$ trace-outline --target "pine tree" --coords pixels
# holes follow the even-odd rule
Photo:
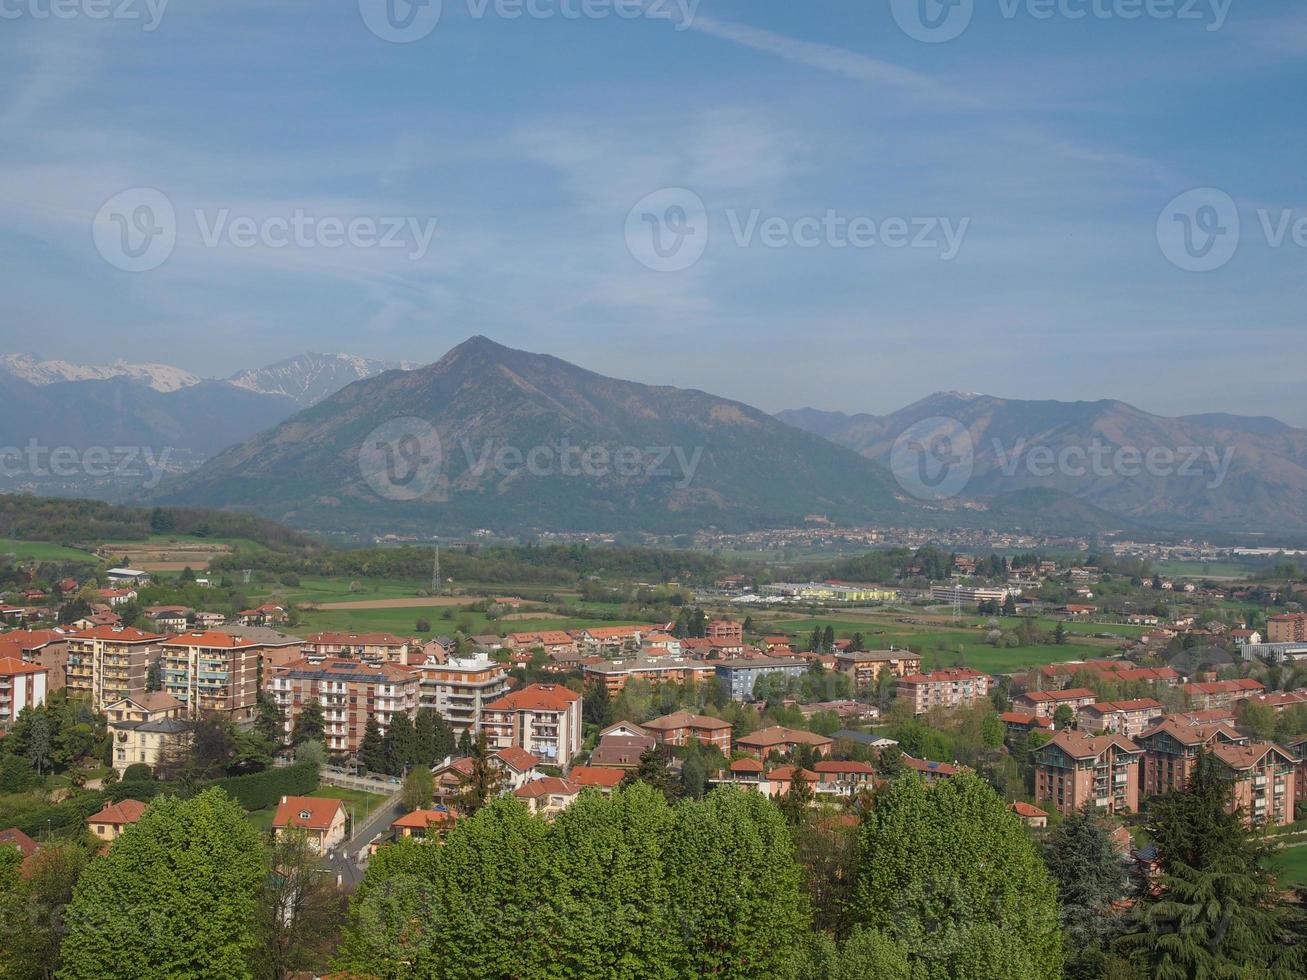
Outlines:
[[[779,805],[788,824],[792,827],[796,827],[803,823],[808,815],[808,809],[813,799],[813,792],[806,777],[798,767],[796,767],[787,792],[781,800]]]
[[[472,756],[474,749],[474,745],[469,729],[464,729],[460,735],[457,742],[458,754],[460,758],[466,758]]]
[[[400,775],[417,763],[419,758],[417,738],[412,721],[407,714],[397,713],[392,715],[385,739],[385,754],[387,762],[387,771],[392,775]]]
[[[358,761],[367,771],[377,774],[383,774],[388,772],[388,762],[385,749],[385,740],[380,728],[379,721],[375,715],[369,715],[365,725],[364,733],[358,752]]]
[[[256,710],[256,716],[254,724],[255,731],[264,739],[279,749],[286,742],[285,723],[284,714],[276,702],[266,693],[260,692],[257,697]]]
[[[833,651],[835,643],[835,632],[833,626],[828,625],[823,632],[821,650],[828,653]]]
[[[460,775],[456,805],[461,813],[468,816],[474,815],[498,795],[505,782],[505,775],[492,760],[492,754],[488,748],[484,733],[479,733],[470,755],[471,763],[470,773]]]
[[[417,746],[417,762],[424,766],[434,766],[452,754],[454,740],[452,730],[439,713],[432,708],[423,708],[418,711],[414,727]]]
[[[1058,887],[1063,923],[1074,948],[1081,949],[1101,941],[1111,921],[1112,904],[1124,896],[1125,882],[1119,855],[1105,822],[1088,805],[1084,808],[1070,815],[1049,833],[1045,846],[1045,860]]]
[[[629,787],[642,782],[660,792],[669,803],[679,799],[683,791],[683,786],[671,768],[669,754],[663,746],[656,745],[643,751],[636,768],[627,771],[622,780],[620,786]]]
[[[322,706],[316,699],[305,705],[295,720],[291,738],[292,745],[298,746],[308,742],[322,742],[325,746],[325,719]]]

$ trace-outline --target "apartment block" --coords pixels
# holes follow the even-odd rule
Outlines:
[[[611,694],[619,693],[630,679],[637,678],[656,683],[684,684],[693,682],[706,683],[715,677],[717,671],[713,664],[688,658],[666,656],[668,657],[645,657],[586,664],[582,670],[586,681],[603,682]]]
[[[846,651],[835,654],[836,670],[851,677],[856,691],[863,692],[876,687],[883,672],[888,671],[899,678],[920,673],[922,661],[920,656],[909,651]]]
[[[1112,814],[1138,811],[1139,801],[1139,772],[1143,751],[1137,744],[1121,735],[1089,735],[1064,729],[1034,752],[1036,802],[1048,802],[1066,816],[1088,804]]]
[[[420,675],[416,669],[390,663],[370,663],[354,660],[329,658],[321,660],[304,659],[274,669],[268,689],[285,716],[288,739],[296,721],[307,705],[317,700],[323,708],[327,747],[331,753],[352,755],[358,751],[368,719],[375,716],[382,731],[387,730],[395,714],[414,715],[419,701]]]
[[[682,711],[648,721],[640,726],[662,744],[673,746],[683,746],[695,741],[702,745],[718,748],[725,756],[729,757],[731,748],[732,724],[724,720]]]
[[[723,619],[713,619],[708,622],[705,634],[705,638],[720,645],[729,646],[738,646],[743,644],[743,628],[741,622],[728,618]]]
[[[896,688],[895,698],[902,698],[912,706],[914,714],[923,714],[933,708],[951,708],[969,705],[986,698],[989,691],[990,677],[971,668],[950,668],[926,673],[909,674],[900,678]]]
[[[1281,614],[1272,616],[1267,618],[1267,643],[1298,643],[1307,642],[1307,612]]]
[[[1241,813],[1245,825],[1252,827],[1288,825],[1295,820],[1295,780],[1297,761],[1292,754],[1277,744],[1266,742],[1251,742],[1244,744],[1217,744],[1204,759],[1216,775],[1231,782],[1232,792],[1229,806]]]
[[[1242,744],[1249,740],[1230,725],[1223,722],[1193,724],[1174,717],[1168,717],[1141,733],[1136,741],[1144,751],[1142,789],[1145,798],[1183,789],[1193,774],[1201,751],[1222,744]]]
[[[66,682],[67,650],[67,634],[61,631],[48,629],[19,629],[0,635],[0,657],[13,657],[46,668],[47,693],[64,689]]]
[[[1250,678],[1235,679],[1183,684],[1181,689],[1195,709],[1231,708],[1240,701],[1250,696],[1264,693],[1265,687],[1261,682]]]
[[[508,688],[507,672],[503,665],[485,655],[463,658],[453,657],[443,664],[430,660],[416,669],[420,677],[419,690],[419,707],[434,709],[451,725],[457,736],[466,731],[474,734],[479,730],[486,705],[502,696]]]
[[[1081,730],[1122,734],[1129,738],[1134,739],[1160,720],[1165,712],[1162,703],[1150,697],[1111,702],[1098,702],[1079,708],[1076,717],[1076,724]]]
[[[255,714],[259,660],[259,645],[251,641],[241,640],[223,631],[201,631],[181,634],[163,642],[162,676],[164,689],[184,704],[187,716],[192,718],[206,712],[220,713],[236,724],[251,722]]]
[[[0,726],[6,726],[12,723],[25,707],[36,707],[44,703],[47,692],[47,668],[12,657],[0,657]]]
[[[1060,706],[1065,705],[1070,707],[1073,714],[1097,701],[1097,697],[1093,691],[1087,688],[1070,688],[1062,691],[1040,691],[1028,692],[1013,698],[1013,707],[1016,711],[1051,720]]]
[[[761,677],[780,674],[787,678],[800,678],[808,669],[807,663],[801,659],[790,657],[761,657],[757,658],[743,658],[715,664],[714,668],[717,679],[725,683],[732,700],[751,700],[757,680]]]
[[[92,627],[69,634],[66,685],[70,695],[88,699],[94,709],[101,710],[110,703],[145,692],[149,664],[162,655],[163,635],[143,631],[134,627],[112,626],[105,625]]]
[[[532,684],[518,691],[512,692],[486,705],[483,714],[482,726],[489,748],[499,750],[515,747],[525,750],[548,764],[567,766],[579,751],[582,743],[581,715],[582,699],[579,694],[561,685],[545,684]]]
[[[302,650],[305,656],[311,658],[346,658],[379,662],[406,663],[409,650],[409,641],[385,632],[367,633],[323,632],[304,638]]]

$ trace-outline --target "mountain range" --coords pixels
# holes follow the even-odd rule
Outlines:
[[[1029,490],[1057,491],[1141,526],[1166,529],[1283,530],[1307,528],[1307,432],[1271,418],[1214,413],[1167,418],[1115,400],[1070,402],[1012,400],[965,392],[939,392],[886,416],[799,409],[779,413],[777,418],[887,465],[894,463],[895,445],[904,432],[943,425],[964,429],[971,448],[971,473],[964,495],[984,499]]]

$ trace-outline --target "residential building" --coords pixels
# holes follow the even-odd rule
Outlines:
[[[503,695],[508,689],[507,669],[504,665],[488,656],[482,654],[469,657],[451,657],[443,664],[431,658],[416,669],[420,677],[419,706],[437,711],[453,729],[456,737],[466,731],[474,735],[479,731],[485,706]]]
[[[773,726],[735,739],[735,748],[764,762],[774,752],[784,755],[790,755],[800,745],[810,745],[815,755],[819,757],[830,755],[834,743],[832,739],[811,732],[779,726]]]
[[[324,660],[301,659],[273,670],[269,691],[285,717],[287,738],[305,707],[315,701],[322,706],[328,752],[351,755],[358,751],[368,719],[375,716],[383,734],[396,714],[413,715],[418,705],[419,673],[414,669],[395,664],[362,662],[355,660],[329,658]]]
[[[1220,721],[1195,724],[1170,715],[1143,732],[1135,741],[1144,750],[1142,786],[1143,796],[1150,797],[1180,790],[1186,786],[1195,769],[1201,750],[1220,744],[1241,744],[1248,740],[1231,725]]]
[[[635,653],[639,650],[644,635],[655,630],[652,626],[615,626],[613,627],[594,627],[571,631],[576,642],[578,651],[593,656],[618,657]]]
[[[491,758],[492,763],[496,765],[505,776],[507,788],[513,790],[537,777],[539,773],[536,769],[542,761],[529,752],[517,747],[510,747],[498,750]]]
[[[19,629],[0,635],[0,657],[14,657],[47,668],[46,682],[47,694],[63,689],[66,685],[67,645],[67,634],[61,630],[45,629]]]
[[[1164,711],[1162,703],[1150,697],[1111,702],[1096,702],[1079,708],[1076,715],[1076,724],[1081,730],[1122,734],[1128,738],[1135,739],[1162,718]]]
[[[1037,807],[1022,801],[1016,801],[1011,806],[1012,811],[1029,827],[1033,829],[1041,829],[1047,827],[1048,813]]]
[[[970,668],[958,667],[924,673],[908,674],[898,680],[894,697],[903,699],[912,706],[913,713],[919,715],[937,707],[950,708],[966,706],[987,698],[990,684],[989,676]]]
[[[504,640],[504,645],[513,650],[527,650],[542,649],[551,656],[575,654],[579,652],[576,638],[571,633],[564,631],[511,632]]]
[[[149,664],[162,655],[163,635],[146,632],[134,627],[112,626],[97,626],[69,633],[66,684],[70,696],[87,698],[95,710],[102,710],[107,704],[145,692]]]
[[[802,659],[790,657],[759,657],[755,658],[742,658],[714,664],[716,678],[724,682],[730,698],[737,701],[752,700],[757,680],[762,677],[781,676],[785,678],[799,678],[807,671],[808,665]]]
[[[1069,706],[1074,716],[1079,709],[1097,702],[1097,695],[1089,688],[1071,688],[1066,690],[1042,692],[1028,692],[1013,698],[1013,709],[1026,714],[1033,714],[1040,718],[1053,719],[1058,708],[1064,705]]]
[[[961,767],[951,764],[924,759],[920,759],[904,754],[901,759],[907,768],[914,771],[924,779],[929,786],[945,778],[951,777],[961,771]]]
[[[120,776],[133,764],[147,764],[153,773],[164,763],[180,757],[191,736],[191,728],[183,719],[187,705],[165,692],[151,692],[120,700],[105,707],[107,726],[112,748],[112,765]]]
[[[1275,615],[1267,618],[1267,643],[1300,643],[1307,642],[1307,613],[1298,612]]]
[[[1064,729],[1035,751],[1035,797],[1037,802],[1049,801],[1062,815],[1069,815],[1087,804],[1100,808],[1109,814],[1137,812],[1139,804],[1139,772],[1143,751],[1137,744],[1121,735],[1091,735]]]
[[[680,711],[644,723],[641,727],[662,745],[685,746],[692,740],[702,745],[718,748],[726,756],[730,756],[732,724],[722,719]]]
[[[636,768],[643,753],[657,746],[657,740],[650,734],[632,734],[615,733],[601,736],[598,744],[591,753],[589,760],[590,766],[625,770]]]
[[[1240,701],[1250,696],[1263,693],[1266,687],[1259,681],[1249,678],[1222,680],[1184,684],[1181,689],[1195,709],[1231,708]]]
[[[619,693],[630,679],[637,678],[656,683],[668,683],[681,684],[710,682],[716,675],[716,667],[712,664],[682,657],[666,656],[587,662],[582,671],[586,681],[603,682],[611,694]]]
[[[883,651],[846,651],[835,654],[836,669],[852,678],[856,692],[863,692],[875,688],[882,673],[886,671],[900,678],[920,673],[922,662],[921,657],[907,650],[897,651],[891,649]]]
[[[547,776],[535,779],[513,791],[513,795],[525,802],[530,812],[547,818],[552,817],[563,810],[574,801],[581,791],[581,787],[572,781],[559,777]]]
[[[1053,727],[1051,719],[1035,715],[1037,714],[1014,711],[1000,713],[1000,720],[1004,723],[1008,737],[1019,736],[1027,736],[1034,730],[1049,730]]]
[[[19,713],[26,707],[37,707],[44,703],[47,695],[47,668],[13,657],[0,657],[0,727],[5,727],[15,721]]]
[[[743,646],[743,627],[739,621],[729,618],[710,620],[707,625],[704,638],[724,647]]]
[[[268,603],[252,609],[242,610],[237,613],[237,620],[241,626],[273,626],[285,623],[288,619],[287,609],[279,605]]]
[[[1281,826],[1293,823],[1295,818],[1295,777],[1298,760],[1285,748],[1270,742],[1250,742],[1242,744],[1217,743],[1205,757],[1205,762],[1215,774],[1231,783],[1232,790],[1229,807],[1241,813],[1245,825],[1252,827]]]
[[[87,829],[98,839],[105,842],[111,842],[117,839],[127,827],[139,821],[148,804],[129,798],[109,805],[86,819]]]
[[[626,773],[625,769],[596,766],[574,766],[569,773],[569,780],[582,789],[591,788],[596,789],[604,795],[610,795],[613,790],[619,786]]]
[[[275,813],[272,826],[277,837],[284,837],[293,830],[304,834],[316,853],[324,856],[346,840],[348,816],[344,802],[339,799],[302,796],[282,796]]]
[[[932,586],[930,590],[931,601],[954,603],[971,606],[984,602],[1003,603],[1010,594],[1014,594],[1010,589],[1003,587],[967,587],[954,584]]]
[[[817,782],[814,788],[816,792],[840,796],[853,796],[865,789],[872,789],[877,780],[875,767],[867,763],[854,761],[821,760],[813,764],[811,769],[817,776]]]
[[[306,657],[329,657],[403,664],[407,662],[409,642],[386,632],[364,633],[324,632],[309,636],[304,641],[302,651]]]
[[[256,709],[259,648],[254,642],[239,639],[224,631],[193,631],[170,638],[162,643],[162,672],[163,688],[186,705],[186,714],[193,718],[208,712],[220,714],[235,724],[242,725],[253,721]]]
[[[404,814],[392,821],[390,828],[394,839],[409,838],[417,840],[442,838],[451,828],[455,820],[454,814],[446,809],[421,809]]]
[[[482,727],[490,747],[497,750],[515,747],[523,749],[547,763],[567,767],[582,745],[581,723],[582,699],[580,695],[561,685],[547,684],[532,684],[518,691],[512,692],[486,705],[483,710]]]

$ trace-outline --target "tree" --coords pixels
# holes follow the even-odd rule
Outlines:
[[[807,896],[815,928],[842,937],[848,932],[856,882],[859,835],[857,823],[850,821],[842,814],[820,812],[794,829],[796,855],[801,870],[803,889]]]
[[[1053,636],[1055,644],[1060,645],[1065,645],[1067,638],[1067,632],[1065,624],[1062,620],[1058,620],[1054,629]]]
[[[418,743],[412,721],[408,715],[403,713],[392,714],[385,739],[386,747],[387,771],[393,775],[401,775],[410,767],[416,764],[419,758]]]
[[[415,627],[416,631],[423,634],[430,633],[432,628],[430,620],[424,617],[420,617],[416,620]]]
[[[42,774],[51,761],[52,743],[51,729],[47,711],[42,710],[33,714],[27,735],[27,756],[32,766],[37,770],[38,774]]]
[[[280,706],[266,693],[260,692],[257,697],[254,730],[260,736],[276,748],[282,747],[286,741],[285,718]]]
[[[1077,951],[1101,944],[1112,921],[1112,904],[1124,896],[1125,884],[1120,858],[1105,822],[1088,805],[1070,815],[1049,833],[1045,846],[1045,860],[1057,885],[1062,909],[1062,920],[1073,949]]]
[[[162,657],[154,657],[149,663],[147,667],[146,682],[145,686],[147,692],[156,692],[162,690]]]
[[[40,980],[54,976],[60,968],[60,950],[68,925],[66,907],[71,900],[74,888],[88,861],[87,850],[73,842],[46,840],[39,851],[20,865],[17,848],[0,845],[0,975],[6,978]],[[14,862],[6,869],[7,858]]]
[[[402,802],[407,811],[411,811],[430,808],[434,794],[434,781],[431,770],[424,765],[419,765],[411,769],[406,776],[402,788]]]
[[[369,772],[380,774],[388,772],[388,762],[385,750],[385,740],[376,714],[370,714],[365,723],[365,728],[358,752],[358,762]]]
[[[1059,731],[1068,727],[1071,725],[1075,717],[1073,709],[1068,704],[1061,704],[1055,709],[1053,720],[1056,727]]]
[[[1240,728],[1255,740],[1266,741],[1275,737],[1277,716],[1274,708],[1268,704],[1260,703],[1250,699],[1242,701],[1238,710]]]
[[[157,798],[134,825],[82,873],[69,908],[70,931],[62,947],[64,980],[193,976],[251,977],[249,960],[256,946],[257,899],[265,874],[258,834],[245,819],[242,809],[220,789],[211,789],[189,800],[167,797]]]
[[[1015,617],[1017,614],[1015,599],[1012,593],[1008,593],[1005,597],[1002,604],[1002,615],[1005,617]]]
[[[788,789],[779,805],[787,823],[792,827],[797,827],[804,822],[808,814],[808,809],[813,799],[813,791],[801,768],[796,766]]]
[[[644,783],[661,793],[667,802],[674,802],[682,796],[683,786],[671,768],[671,758],[667,750],[661,745],[656,745],[642,751],[637,767],[626,772],[621,782],[621,787],[629,787],[639,783]]]
[[[505,781],[505,775],[492,760],[492,753],[488,750],[485,733],[478,734],[470,756],[471,766],[468,772],[459,775],[459,791],[456,797],[456,805],[461,813],[468,816],[474,815],[498,795]]]
[[[611,698],[606,683],[601,680],[587,683],[585,687],[582,702],[582,713],[584,722],[602,729],[613,722]]]
[[[325,719],[321,704],[316,699],[307,703],[296,718],[291,735],[291,745],[299,746],[307,742],[316,741],[325,744]]]
[[[859,927],[853,931],[842,947],[829,935],[818,933],[811,938],[807,946],[797,951],[790,975],[790,980],[899,980],[911,980],[913,975],[906,951],[902,946],[882,933]]]
[[[319,856],[303,832],[280,834],[273,840],[268,858],[269,867],[258,898],[256,971],[257,975],[283,980],[294,976],[319,975],[328,967],[329,951],[337,931],[342,909],[330,875],[321,873]]]
[[[153,774],[149,765],[144,763],[135,763],[128,766],[123,773],[122,778],[123,782],[147,781],[153,778]]]
[[[834,649],[835,639],[835,632],[833,626],[829,625],[825,627],[822,637],[821,649],[825,652],[830,652]]]
[[[471,735],[469,729],[465,728],[460,734],[457,745],[458,751],[458,755],[462,758],[466,758],[472,755],[474,747]]]
[[[438,712],[430,708],[420,708],[414,725],[417,743],[418,761],[421,765],[429,767],[437,764],[453,754],[454,742],[453,730]]]
[[[882,933],[904,947],[916,973],[924,977],[997,976],[1051,980],[1062,977],[1062,939],[1056,886],[1022,825],[1003,800],[974,773],[963,772],[943,780],[929,790],[916,774],[900,777],[880,792],[863,825],[854,920]]]
[[[1002,746],[1006,735],[1006,728],[998,714],[988,711],[983,718],[981,728],[981,736],[983,745],[988,748],[996,749]]]

